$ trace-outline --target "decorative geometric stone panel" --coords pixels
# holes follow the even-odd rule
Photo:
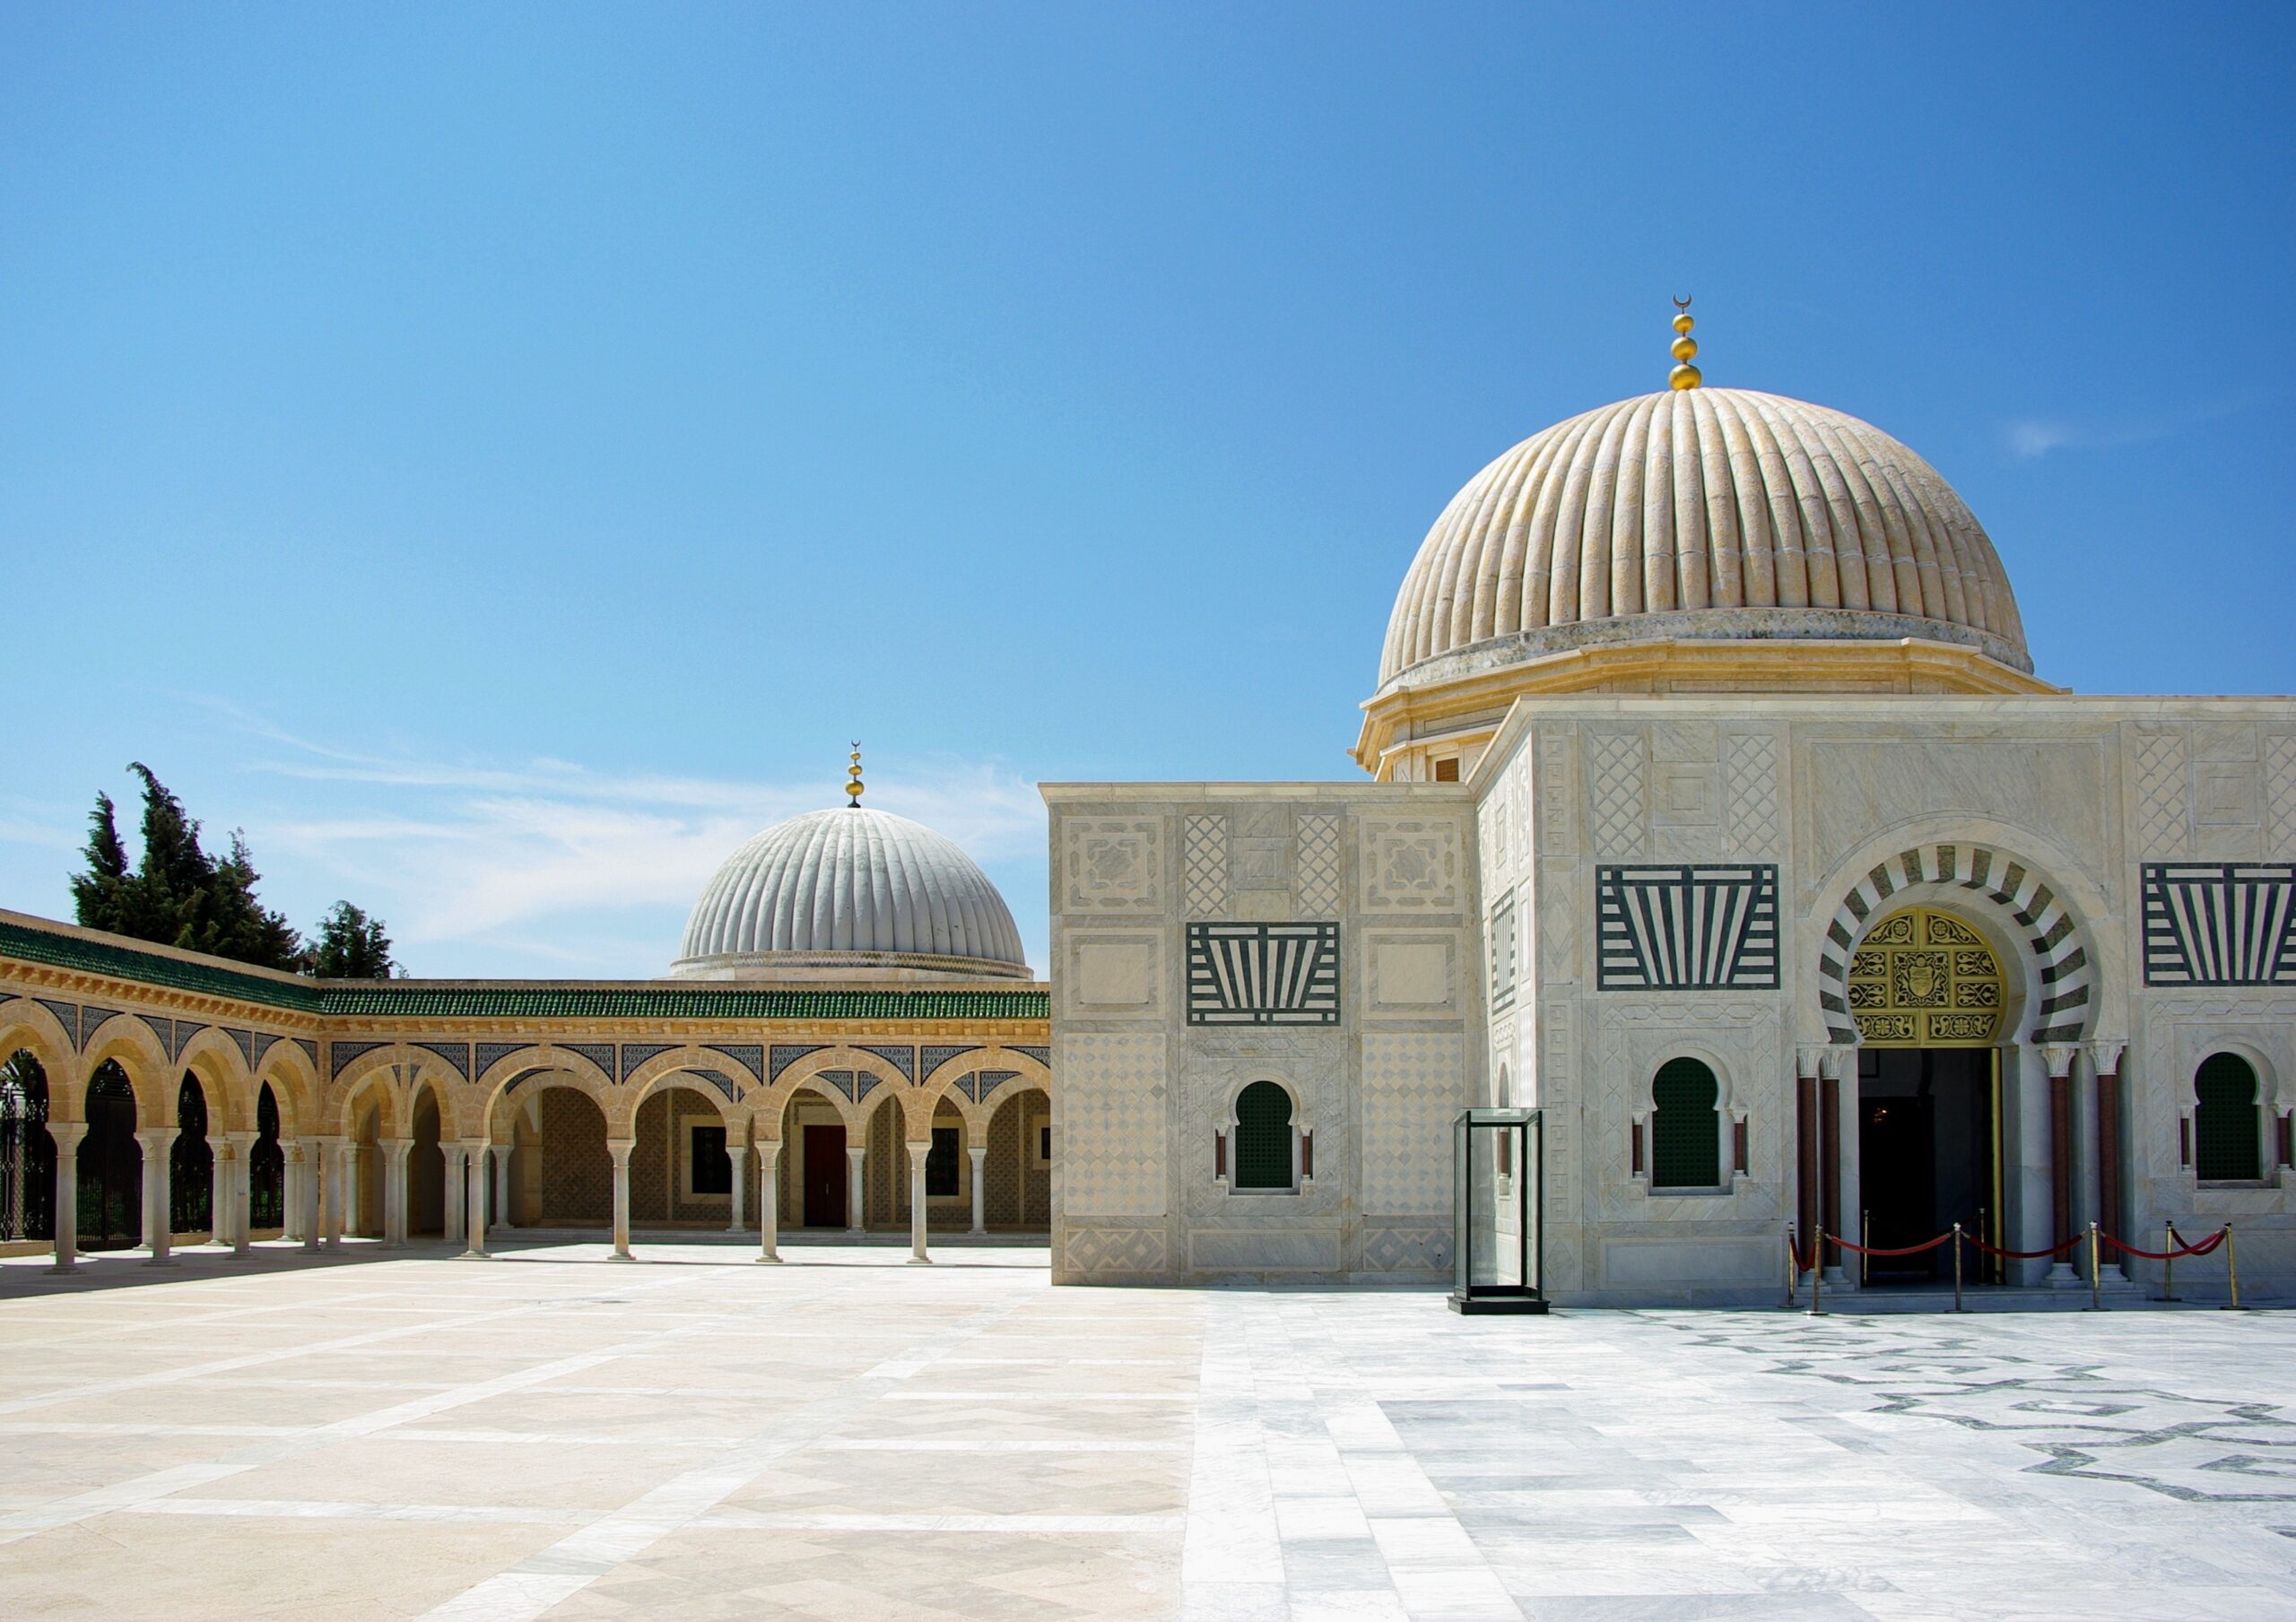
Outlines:
[[[1065,1216],[1161,1217],[1167,1210],[1167,1115],[1166,1043],[1162,1031],[1075,1034],[1066,1037],[1061,1053],[1061,1208]]]
[[[1336,918],[1341,909],[1340,819],[1331,815],[1300,815],[1296,823],[1295,895],[1300,915],[1308,918]]]
[[[2147,863],[2143,867],[2144,979],[2149,986],[2296,985],[2296,864]]]
[[[1448,1227],[1378,1227],[1363,1229],[1359,1253],[1359,1270],[1367,1272],[1418,1273],[1439,1272],[1451,1267],[1451,1237]]]
[[[471,1045],[466,1043],[455,1043],[422,1041],[413,1045],[421,1049],[429,1052],[445,1061],[455,1071],[457,1077],[465,1080],[470,1080]]]
[[[1457,911],[1462,903],[1459,826],[1454,820],[1365,819],[1361,824],[1362,905],[1365,911],[1436,913]]]
[[[1778,742],[1771,735],[1758,733],[1730,734],[1724,745],[1726,825],[1741,846],[1751,837],[1758,839],[1774,831],[1778,818]]]
[[[2265,778],[2270,833],[2274,843],[2270,854],[2283,854],[2296,847],[2296,736],[2275,734],[2266,739]]]
[[[1183,837],[1183,879],[1185,905],[1189,916],[1215,917],[1226,912],[1229,896],[1228,854],[1228,820],[1224,815],[1189,815],[1185,821]]]
[[[1462,1037],[1454,1034],[1398,1033],[1364,1035],[1361,1068],[1361,1209],[1369,1215],[1437,1216],[1448,1209],[1451,1193],[1450,1135],[1452,1119],[1467,1100]]]
[[[1712,989],[1776,989],[1779,982],[1778,868],[1773,863],[1722,866],[1605,866],[1597,868],[1598,985],[1602,990]]]
[[[1187,1022],[1191,1025],[1331,1025],[1340,1022],[1339,925],[1335,923],[1291,923],[1283,924],[1189,924],[1187,927]]]
[[[1072,912],[1153,912],[1162,908],[1162,856],[1161,820],[1154,818],[1077,818],[1065,821],[1062,881],[1065,909]]]
[[[1166,1236],[1161,1229],[1071,1228],[1065,1234],[1062,1259],[1065,1270],[1077,1273],[1125,1275],[1160,1274],[1169,1271]]]
[[[1647,832],[1647,767],[1644,738],[1639,733],[1592,733],[1587,741],[1589,818],[1597,854],[1631,854],[1641,850]]]
[[[2179,854],[2186,850],[2189,833],[2187,745],[2183,731],[2136,733],[2135,756],[2138,829],[2141,846],[2144,851]]]

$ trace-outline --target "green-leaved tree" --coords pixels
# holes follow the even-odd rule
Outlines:
[[[315,967],[332,941],[335,949],[327,960],[383,966],[341,972],[359,977],[383,977],[392,970],[384,926],[344,902],[323,923],[319,941],[308,948],[283,914],[264,906],[255,891],[259,876],[242,833],[233,831],[229,854],[218,859],[201,848],[200,825],[143,762],[130,764],[144,784],[141,863],[131,870],[110,796],[100,791],[91,817],[84,870],[72,879],[76,920],[84,926],[273,968],[321,974],[337,972]]]
[[[354,904],[343,899],[321,921],[318,938],[309,950],[307,971],[321,978],[360,979],[387,979],[398,973],[398,967],[391,957],[391,942],[381,920],[372,918]]]

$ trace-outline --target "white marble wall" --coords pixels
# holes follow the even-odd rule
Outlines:
[[[1465,787],[1453,785],[1047,785],[1054,872],[1054,1067],[1064,1081],[1057,1097],[1052,1258],[1057,1280],[1109,1282],[1204,1278],[1445,1278],[1449,1262],[1449,1123],[1459,1107],[1483,1097],[1485,973],[1477,927],[1474,808]],[[1333,1025],[1207,1027],[1187,1022],[1185,926],[1191,922],[1336,922],[1340,928],[1340,1019]],[[1284,1194],[1239,1191],[1215,1171],[1214,1135],[1231,1125],[1235,1095],[1255,1080],[1275,1080],[1296,1098],[1298,1126],[1313,1136],[1313,1174]]]
[[[1767,1300],[1782,1282],[1781,1230],[1796,1203],[1794,1086],[1796,1049],[1823,1050],[1830,1040],[1820,964],[1845,897],[1878,865],[1890,875],[1885,911],[1915,902],[1949,906],[1986,931],[2022,993],[2012,1010],[2005,1154],[2013,1243],[2046,1244],[2051,1226],[2047,1059],[2031,1040],[2049,989],[2065,984],[2064,946],[2034,950],[2031,929],[1968,883],[1909,883],[1899,858],[1943,845],[1996,852],[2031,871],[2072,921],[2092,998],[2077,1017],[2075,1205],[2083,1224],[2096,1207],[2094,1061],[2125,1047],[2126,1200],[2140,1234],[2172,1216],[2188,1232],[2239,1222],[2243,1271],[2296,1289],[2296,1173],[2272,1167],[2256,1186],[2204,1189],[2178,1161],[2177,1122],[2200,1058],[2228,1045],[2251,1058],[2262,1081],[2269,1160],[2271,1115],[2296,1106],[2296,986],[2148,992],[2143,978],[2141,864],[2152,861],[2296,862],[2296,702],[2270,699],[1686,697],[1573,698],[1522,701],[1472,775],[1480,834],[1479,916],[1512,904],[1518,975],[1492,989],[1487,1070],[1507,1076],[1513,1098],[1548,1111],[1546,1259],[1550,1285],[1566,1301]],[[1614,863],[1777,862],[1782,880],[1779,985],[1775,992],[1641,993],[1596,990],[1595,867]],[[1722,1080],[1724,1117],[1747,1121],[1750,1164],[1724,1193],[1656,1195],[1630,1169],[1629,1139],[1657,1064],[1679,1054],[1702,1057]],[[1854,1081],[1844,1083],[1843,1210],[1857,1210]]]

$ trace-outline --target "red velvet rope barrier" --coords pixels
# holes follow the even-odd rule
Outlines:
[[[2192,1245],[2185,1245],[2172,1251],[2156,1253],[2127,1245],[2109,1235],[2100,1233],[2100,1238],[2123,1253],[2144,1259],[2164,1262],[2195,1256],[2205,1256],[2222,1245],[2227,1231],[2221,1229],[2206,1240]]]
[[[1900,1248],[1882,1248],[1863,1246],[1837,1236],[1829,1236],[1831,1242],[1852,1253],[1873,1257],[1897,1257],[1926,1253],[1944,1245],[1954,1236],[1950,1230],[1925,1243]]]
[[[2022,1251],[1998,1248],[1989,1245],[1971,1235],[1964,1234],[1968,1242],[1984,1253],[1997,1258],[2022,1260],[2057,1256],[2071,1251],[2082,1243],[2085,1236],[2077,1236],[2057,1245],[2039,1250]]]

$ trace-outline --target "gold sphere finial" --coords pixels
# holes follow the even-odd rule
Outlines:
[[[857,741],[853,741],[849,759],[848,780],[845,786],[849,797],[849,807],[858,808],[865,786],[862,776],[860,747]]]
[[[1674,301],[1677,311],[1672,327],[1677,335],[1671,347],[1671,353],[1677,362],[1669,374],[1669,386],[1676,391],[1700,386],[1702,373],[1692,362],[1699,349],[1698,343],[1690,334],[1696,322],[1687,312],[1692,301],[1691,298],[1674,298]]]

